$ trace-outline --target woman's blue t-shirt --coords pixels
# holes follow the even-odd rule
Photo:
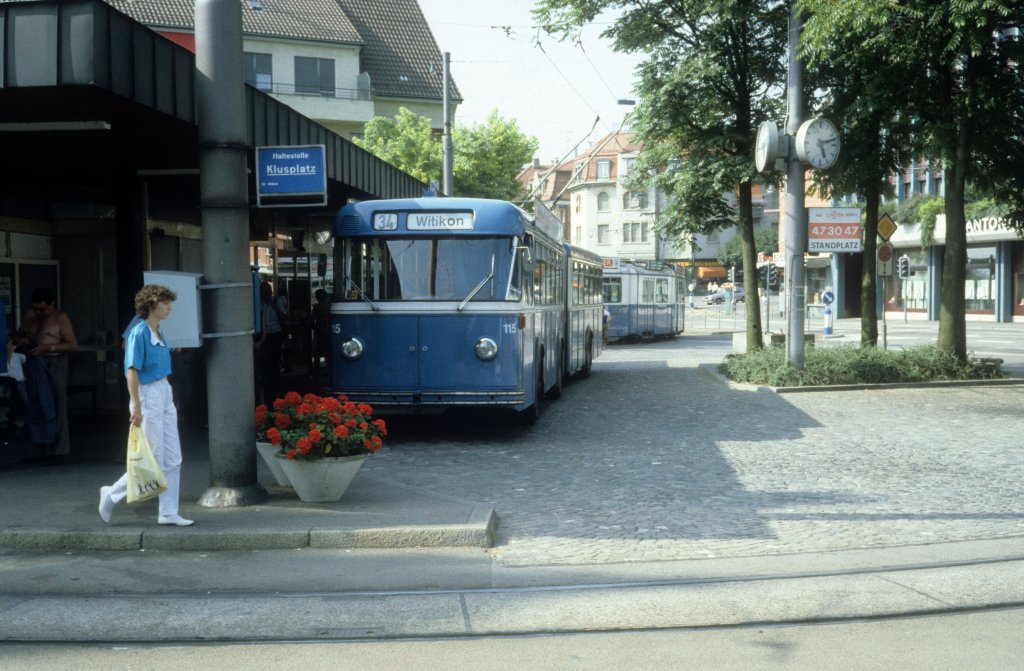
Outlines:
[[[135,368],[139,374],[139,384],[145,384],[155,382],[166,377],[171,374],[171,363],[170,352],[166,342],[162,342],[144,320],[130,330],[126,339],[124,368],[126,375],[129,368]]]

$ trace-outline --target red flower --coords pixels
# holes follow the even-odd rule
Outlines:
[[[271,409],[264,405],[257,406],[254,413],[258,438],[269,442],[280,450],[280,454],[290,459],[313,460],[329,456],[342,456],[379,451],[382,447],[381,436],[388,434],[384,420],[372,418],[372,408],[369,404],[351,402],[345,395],[320,397],[315,394],[301,394],[292,391],[273,401]]]

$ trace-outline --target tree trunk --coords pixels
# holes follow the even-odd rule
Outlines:
[[[945,244],[941,290],[937,345],[939,349],[955,354],[962,361],[966,361],[965,281],[966,269],[966,221],[964,205],[965,187],[965,163],[960,161],[964,153],[958,149],[956,163],[947,171],[944,201],[946,221]]]
[[[861,346],[876,346],[878,338],[876,261],[878,218],[880,199],[880,183],[872,182],[865,190],[865,214],[863,260],[861,283]]]
[[[753,220],[752,197],[752,183],[747,181],[740,184],[739,193],[739,230],[742,240],[742,252],[746,313],[747,352],[763,348],[763,334],[759,295],[759,280],[757,270],[757,260]]]

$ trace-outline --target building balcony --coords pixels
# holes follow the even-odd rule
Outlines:
[[[345,121],[365,123],[374,117],[375,106],[373,92],[365,89],[348,89],[344,88],[322,89],[299,87],[289,84],[280,84],[276,83],[269,87],[257,87],[303,115],[319,121]]]

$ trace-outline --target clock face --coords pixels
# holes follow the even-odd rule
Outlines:
[[[839,156],[840,142],[838,131],[832,123],[826,119],[819,117],[803,123],[798,130],[796,140],[798,158],[802,161],[817,169],[824,169],[833,165]]]
[[[755,163],[756,167],[759,172],[764,172],[773,168],[777,157],[778,143],[778,130],[773,122],[763,122],[759,128],[756,141],[755,152]]]

